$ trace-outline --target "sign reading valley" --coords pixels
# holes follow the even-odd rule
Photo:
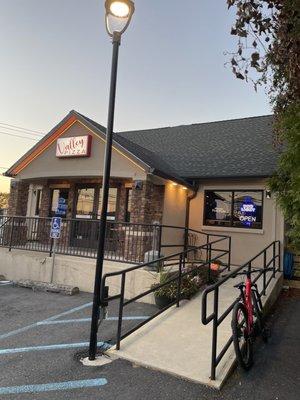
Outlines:
[[[75,157],[89,157],[91,149],[91,141],[92,137],[89,135],[81,136],[61,138],[57,139],[56,150],[56,157],[60,158]]]

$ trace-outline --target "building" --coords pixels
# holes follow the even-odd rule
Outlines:
[[[164,243],[176,243],[174,247],[184,245],[184,227],[212,234],[229,235],[232,239],[232,263],[239,265],[246,261],[274,240],[284,241],[284,222],[281,212],[277,209],[274,197],[268,189],[267,179],[275,172],[278,155],[272,144],[272,116],[256,117],[183,126],[114,133],[108,219],[115,228],[117,223],[122,225],[122,241],[128,252],[133,240],[139,240],[140,254],[136,261],[142,261],[146,252],[154,248],[151,237],[145,246],[145,232],[137,239],[138,234],[129,227],[160,224],[182,227],[183,231],[166,227],[160,240]],[[73,222],[65,228],[64,239],[67,247],[96,249],[101,199],[101,186],[105,139],[105,128],[76,111],[72,111],[6,172],[6,176],[12,177],[8,215],[43,220],[56,214],[59,201],[65,205],[59,210],[62,217]],[[43,241],[41,229],[36,227],[31,229],[30,240]],[[28,240],[28,221],[25,230],[23,222],[21,235],[24,241]],[[165,252],[175,251],[168,248]]]

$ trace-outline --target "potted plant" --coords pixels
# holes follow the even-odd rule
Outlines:
[[[159,283],[151,284],[151,289],[158,288],[154,292],[155,302],[158,308],[162,309],[174,301],[177,297],[178,285],[178,281],[173,281],[162,287],[158,287],[162,284],[179,275],[177,271],[162,271],[159,276]],[[181,299],[189,299],[198,292],[205,282],[205,278],[196,274],[193,272],[187,275],[183,276],[181,282],[180,294]]]

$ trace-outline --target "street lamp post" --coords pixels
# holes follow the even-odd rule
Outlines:
[[[109,191],[109,185],[111,165],[111,159],[113,136],[114,115],[118,60],[119,46],[121,42],[121,36],[127,28],[134,12],[134,3],[130,0],[106,0],[105,4],[106,14],[106,28],[108,33],[112,38],[113,49],[112,58],[111,76],[107,127],[103,175],[102,190],[102,205],[100,217],[99,236],[97,256],[95,276],[92,315],[89,351],[89,360],[95,360],[97,348],[97,335],[100,312],[100,302],[101,296],[100,294],[103,269],[103,264],[105,249],[106,222],[107,218],[107,211]]]

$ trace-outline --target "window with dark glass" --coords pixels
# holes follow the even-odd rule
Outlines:
[[[64,210],[62,205],[59,214],[64,219],[67,215],[67,210],[69,195],[69,189],[66,189],[60,188],[58,189],[52,189],[51,197],[51,201],[50,216],[54,216],[57,215],[58,207],[59,203],[65,205]]]
[[[130,222],[131,208],[132,194],[132,190],[131,188],[127,188],[126,191],[126,201],[125,218],[125,222]]]
[[[262,229],[263,197],[263,191],[250,191],[245,190],[237,191],[224,191],[205,191],[204,223],[203,225],[232,227],[254,229]]]
[[[34,192],[35,197],[36,195],[35,208],[35,214],[33,215],[38,216],[39,216],[41,207],[42,191],[42,189],[36,189]]]

